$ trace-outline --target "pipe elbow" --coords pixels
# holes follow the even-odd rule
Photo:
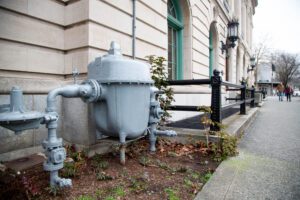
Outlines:
[[[56,102],[56,97],[60,95],[61,96],[70,98],[71,97],[75,97],[79,96],[80,89],[80,85],[68,85],[63,87],[57,88],[49,92],[47,98],[47,105],[46,112],[55,112]]]
[[[103,91],[102,92],[103,88],[96,80],[90,79],[85,81],[82,84],[78,85],[79,84],[65,86],[60,88],[57,88],[49,92],[48,96],[47,97],[47,105],[46,112],[55,112],[56,102],[56,97],[60,95],[61,96],[68,98],[81,97],[83,101],[88,103],[98,101],[102,95]]]

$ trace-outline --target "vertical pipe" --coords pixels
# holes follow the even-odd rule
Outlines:
[[[132,0],[132,4],[133,8],[132,13],[133,11],[132,24],[132,58],[135,59],[135,50],[136,34],[136,0]]]
[[[156,143],[157,137],[156,138],[155,131],[157,127],[157,125],[158,124],[154,123],[150,125],[149,141],[150,143],[150,152],[155,152],[156,150],[156,145],[155,147]]]
[[[23,94],[22,90],[18,87],[14,86],[10,92],[10,112],[13,112],[18,111],[23,112],[24,108],[23,110]]]

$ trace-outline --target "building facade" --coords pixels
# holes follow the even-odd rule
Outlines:
[[[249,77],[251,85],[255,80],[247,70],[251,56],[252,40],[253,17],[258,0],[89,0],[0,0],[0,104],[9,104],[9,92],[12,86],[18,85],[23,89],[26,108],[43,112],[46,106],[46,98],[49,91],[60,86],[73,83],[72,73],[75,68],[80,72],[79,81],[84,80],[87,74],[87,65],[97,57],[105,54],[111,41],[117,41],[121,46],[123,55],[130,59],[134,58],[141,61],[147,61],[147,56],[152,55],[167,57],[166,69],[170,79],[194,79],[209,78],[214,68],[223,71],[223,79],[237,83],[243,78]],[[59,99],[58,104],[60,118],[58,131],[65,141],[89,147],[99,142],[94,133],[89,107],[78,99]],[[16,135],[12,132],[0,127],[0,160],[6,160],[34,152],[41,151],[41,142],[47,135],[47,130],[43,127],[36,130],[29,130],[20,135]],[[210,105],[210,87],[174,87],[176,104],[187,105]],[[221,41],[226,42],[227,36],[227,23],[236,17],[239,21],[239,39],[235,48],[229,48],[227,52],[221,53]],[[173,121],[195,115],[195,113],[174,113]]]

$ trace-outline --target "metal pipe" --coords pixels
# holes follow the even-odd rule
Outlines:
[[[48,96],[47,97],[47,105],[46,112],[55,112],[56,102],[56,98],[58,95],[69,98],[76,97],[86,97],[92,94],[92,90],[91,86],[87,84],[83,85],[79,85],[75,84],[77,85],[70,85],[55,89],[49,92]]]
[[[227,88],[226,91],[240,91],[240,89],[232,88]]]
[[[240,98],[226,98],[226,100],[234,100],[237,101],[242,99]]]
[[[70,85],[55,89],[49,92],[47,98],[47,102],[46,115],[44,118],[44,124],[45,122],[48,129],[48,138],[43,143],[47,159],[44,163],[44,170],[50,171],[50,186],[68,187],[72,186],[71,179],[63,179],[58,176],[58,170],[63,168],[63,163],[66,158],[66,151],[63,146],[62,138],[57,138],[57,132],[56,134],[57,126],[58,115],[56,112],[56,98],[58,95],[69,98],[76,97],[80,97],[87,101],[95,101],[99,99],[101,95],[101,86],[95,81],[91,80],[80,85]]]
[[[136,0],[132,0],[132,4],[133,8],[132,13],[133,11],[132,24],[132,58],[135,59],[135,51],[136,35]]]
[[[243,88],[246,86],[242,85],[234,84],[226,81],[222,81],[222,83],[221,84],[225,86],[239,88]]]
[[[189,80],[171,80],[167,81],[169,85],[195,85],[210,84],[211,82],[211,80],[209,79],[191,79]]]
[[[14,111],[24,112],[23,103],[23,94],[22,90],[18,87],[14,86],[16,87],[13,87],[10,93],[10,112],[16,112]]]
[[[173,105],[175,106],[170,106],[167,108],[168,110],[181,111],[199,111],[198,106],[189,106],[177,105]]]

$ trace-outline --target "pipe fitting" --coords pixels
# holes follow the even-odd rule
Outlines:
[[[81,85],[82,86],[80,89],[79,93],[82,100],[87,103],[90,103],[98,101],[102,95],[103,91],[101,84],[99,84],[96,80],[92,79],[87,79],[89,80],[85,80]]]
[[[63,187],[72,187],[72,183],[71,179],[60,178],[58,175],[58,171],[56,170],[57,171],[52,171],[50,174],[50,185],[53,186],[58,186],[62,188]]]
[[[172,137],[177,136],[177,133],[175,131],[171,130],[156,130],[155,133],[156,136],[165,136]]]
[[[93,102],[94,102],[100,99],[101,95],[101,86],[96,80],[90,79],[83,82],[83,83],[79,85],[77,84],[73,85],[69,85],[59,88],[53,90],[49,92],[47,99],[47,106],[46,111],[47,113],[52,112],[54,112],[56,107],[56,97],[59,95],[67,98],[80,97],[81,97],[83,101],[88,103]]]

